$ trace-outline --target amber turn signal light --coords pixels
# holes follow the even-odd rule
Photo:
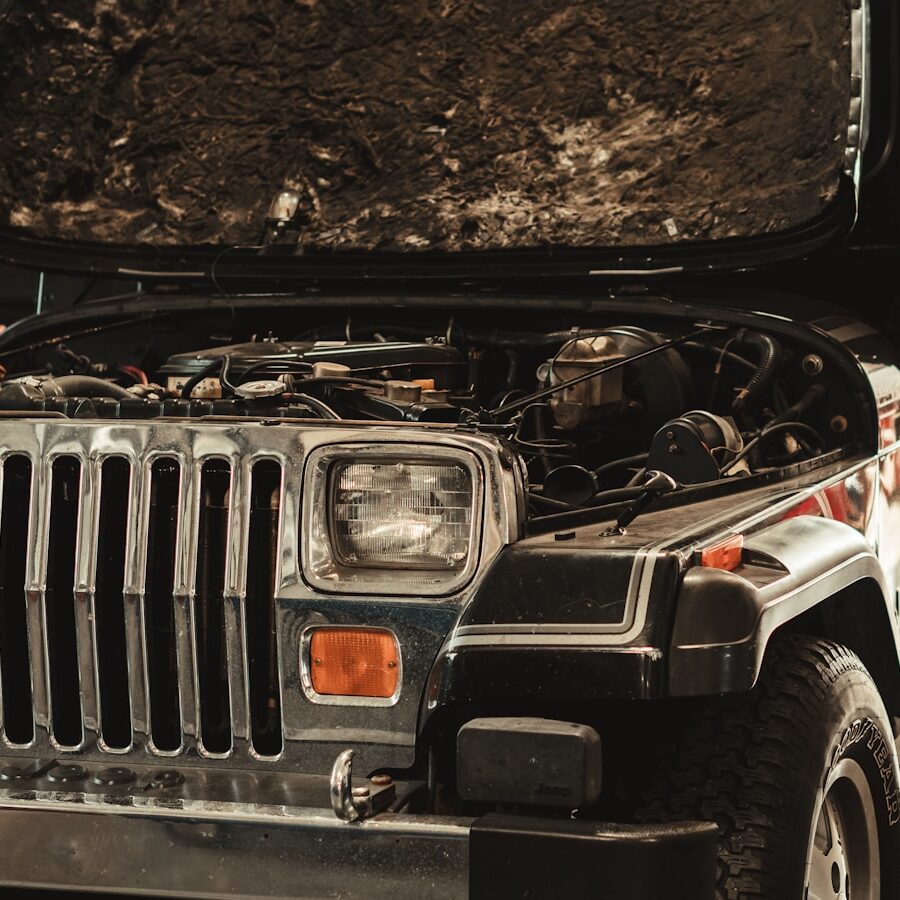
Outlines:
[[[741,565],[744,542],[743,534],[734,534],[717,544],[702,550],[700,554],[700,566],[719,569],[727,571],[732,571]]]
[[[339,627],[316,628],[311,634],[309,645],[309,669],[312,688],[317,694],[380,698],[392,698],[396,693],[399,685],[400,657],[399,645],[393,632],[382,629]]]

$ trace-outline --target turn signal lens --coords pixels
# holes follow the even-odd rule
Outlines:
[[[736,534],[715,545],[701,551],[700,558],[700,566],[714,568],[728,571],[732,571],[741,565],[744,540],[742,534]]]
[[[312,688],[318,694],[381,698],[392,698],[396,693],[399,685],[400,657],[399,645],[394,634],[387,630],[337,627],[316,629],[312,632],[309,644],[309,669]]]

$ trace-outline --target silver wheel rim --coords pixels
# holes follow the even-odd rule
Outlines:
[[[807,858],[805,895],[808,900],[880,900],[880,867],[877,822],[872,794],[862,768],[853,759],[843,759],[831,772],[825,787],[817,798]]]

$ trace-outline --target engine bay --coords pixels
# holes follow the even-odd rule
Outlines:
[[[281,328],[261,333],[238,327],[202,331],[169,327],[164,339],[139,337],[146,323],[128,323],[120,336],[101,327],[45,340],[3,355],[6,371],[0,385],[0,414],[112,420],[191,418],[392,422],[477,430],[495,435],[516,453],[527,476],[529,507],[532,517],[626,502],[682,488],[721,483],[798,464],[808,465],[852,443],[863,427],[852,389],[823,355],[802,344],[762,330],[713,322],[655,321],[557,324],[541,329],[475,328],[454,320],[368,322],[351,319],[285,335]]]

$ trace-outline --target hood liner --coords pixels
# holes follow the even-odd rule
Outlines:
[[[56,1],[15,7],[0,29],[0,223],[42,238],[162,246],[256,244],[270,198],[285,184],[302,191],[308,223],[302,244],[318,250],[498,250],[552,245],[574,247],[655,245],[774,234],[818,218],[839,191],[851,104],[848,0],[750,0],[735,5],[705,0],[476,2],[387,0],[235,0]]]

